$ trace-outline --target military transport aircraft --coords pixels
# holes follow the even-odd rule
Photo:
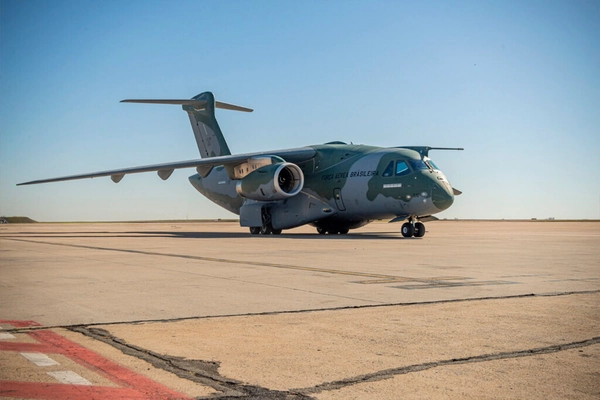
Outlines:
[[[393,222],[407,221],[400,227],[403,237],[422,237],[425,233],[424,221],[435,219],[432,215],[450,207],[459,191],[452,187],[445,176],[427,155],[430,150],[462,150],[462,148],[439,148],[424,146],[405,146],[385,148],[336,142],[291,149],[232,155],[215,117],[215,108],[249,112],[254,110],[214,100],[212,92],[204,92],[190,99],[180,100],[121,100],[130,103],[170,104],[180,105],[188,114],[200,153],[201,159],[113,170],[26,182],[18,185],[26,185],[107,176],[117,183],[127,174],[154,171],[165,181],[175,169],[195,168],[198,173],[189,177],[189,181],[199,192],[218,205],[240,216],[240,225],[249,228],[251,234],[279,234],[284,230],[311,223],[320,234],[345,234],[374,220],[389,219]]]

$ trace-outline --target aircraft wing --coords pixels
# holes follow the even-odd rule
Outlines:
[[[46,179],[30,181],[17,184],[17,186],[38,184],[45,183],[92,178],[110,176],[113,181],[117,183],[127,174],[156,171],[162,180],[166,180],[175,169],[190,168],[195,167],[200,174],[203,170],[207,175],[213,167],[220,166],[233,166],[245,162],[249,159],[255,157],[260,157],[277,156],[289,162],[296,163],[311,159],[316,153],[314,149],[310,147],[304,147],[302,148],[290,149],[267,152],[248,153],[244,154],[222,156],[200,159],[135,167],[111,170],[82,174]]]

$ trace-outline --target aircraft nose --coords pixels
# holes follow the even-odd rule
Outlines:
[[[454,201],[454,197],[453,190],[451,186],[448,181],[444,180],[438,180],[433,186],[432,197],[433,205],[441,211],[447,209],[452,205]]]

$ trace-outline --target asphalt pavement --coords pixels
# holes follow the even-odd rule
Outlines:
[[[234,398],[388,399],[393,398],[600,398],[600,222],[526,221],[438,221],[428,223],[425,238],[402,238],[398,224],[374,223],[345,235],[318,235],[312,227],[297,228],[277,236],[253,236],[232,222],[5,224],[0,229],[0,395],[6,398]]]

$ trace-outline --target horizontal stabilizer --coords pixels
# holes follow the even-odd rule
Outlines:
[[[218,108],[236,111],[249,112],[253,112],[253,109],[248,108],[235,105],[218,101],[215,101],[215,106]]]
[[[199,110],[204,109],[206,106],[207,100],[183,99],[125,99],[120,102],[131,103],[158,104],[183,105],[189,105],[194,107],[194,109]],[[223,109],[246,112],[252,112],[252,109],[231,104],[218,101],[215,101],[215,107]]]
[[[463,192],[455,188],[453,188],[453,194],[456,196],[463,194],[461,193]]]

